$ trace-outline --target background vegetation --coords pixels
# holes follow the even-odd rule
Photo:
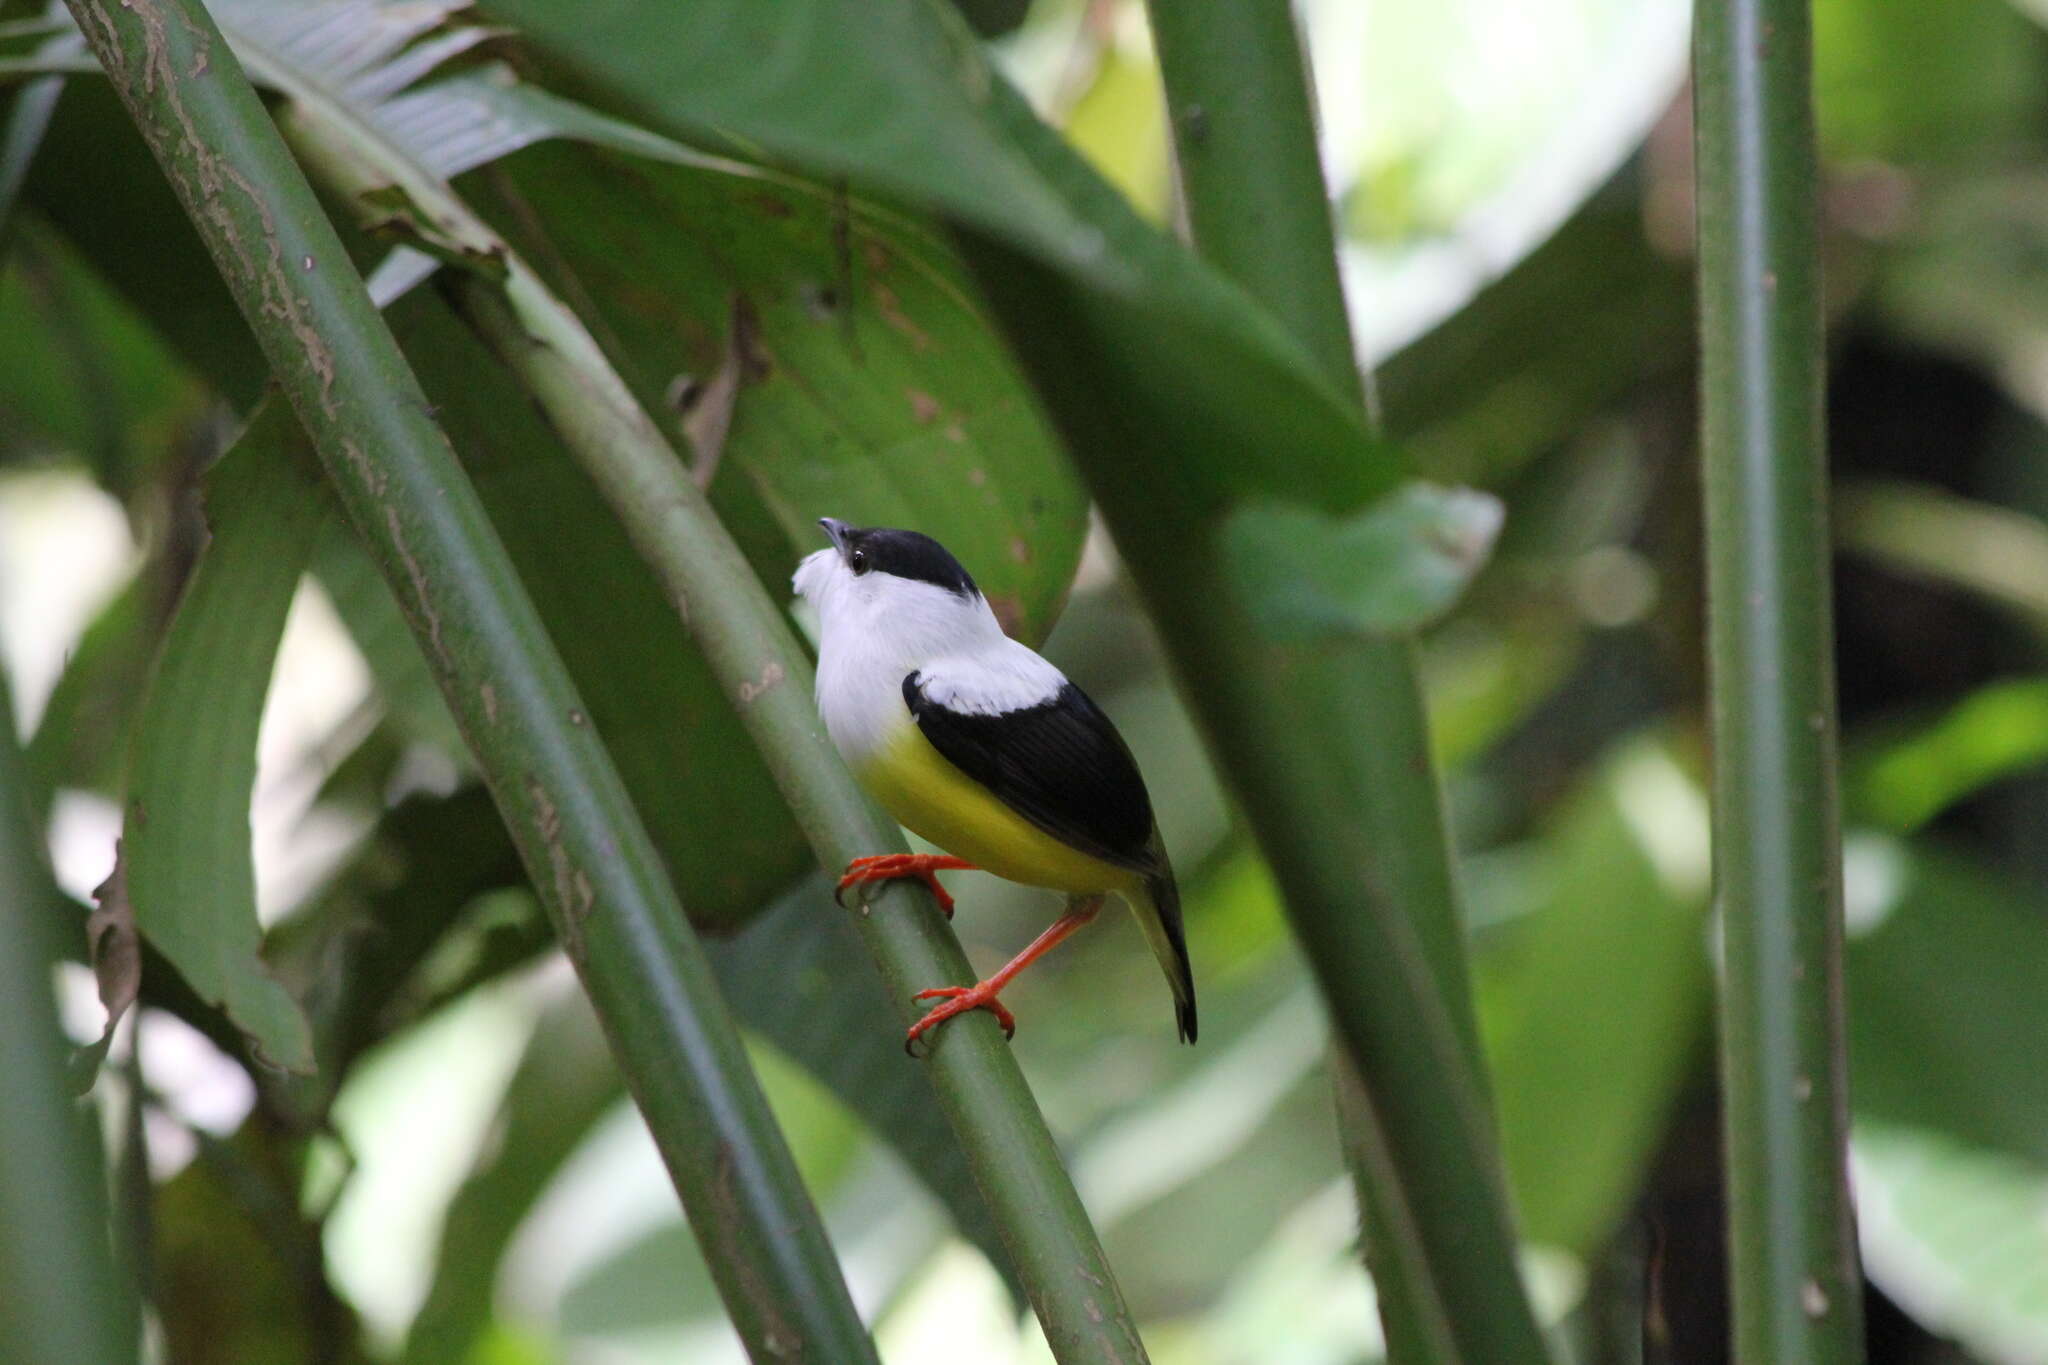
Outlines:
[[[883,27],[774,69],[738,62],[765,7],[222,1],[211,8],[320,191],[567,670],[553,715],[569,747],[595,734],[648,841],[647,923],[681,900],[882,1358],[1040,1360],[1032,1259],[1093,1235],[984,1202],[1041,1158],[1004,1057],[1022,1065],[1153,1360],[1196,1364],[1366,1361],[1380,1341],[1332,1097],[1325,1009],[1253,837],[1226,800],[1130,575],[1088,509],[1094,491],[1144,573],[1200,548],[1135,534],[1070,398],[1123,412],[1232,489],[1256,487],[1280,453],[1327,450],[1346,498],[1385,488],[1395,466],[1242,300],[1136,222],[1176,223],[1170,121],[1138,3],[965,3],[999,71],[1138,217],[1002,94],[955,119],[944,58]],[[424,592],[400,606],[323,482],[221,275],[68,19],[0,4],[0,639],[20,745],[0,745],[0,932],[49,957],[106,1169],[120,1275],[12,1251],[0,1320],[75,1296],[136,1315],[69,1320],[83,1354],[135,1327],[172,1361],[719,1361],[741,1353],[719,1293],[742,1250],[700,1252],[637,1108],[683,1116],[745,1068],[715,1059],[649,1100],[704,997],[677,986],[662,1034],[623,1026],[613,961],[686,986],[697,943],[671,932],[655,954],[571,940],[628,1071],[555,947],[576,882],[530,881],[499,808],[437,685],[463,674],[422,654]],[[1304,3],[1354,340],[1373,371],[1369,411],[1417,475],[1491,491],[1507,511],[1490,563],[1418,652],[1459,858],[1474,1003],[1533,1300],[1563,1359],[1713,1362],[1729,1340],[1708,923],[1709,828],[1687,5],[1665,0]],[[1814,15],[1843,772],[1853,1159],[1873,1361],[2018,1363],[2048,1358],[2048,872],[2037,833],[2048,802],[2047,468],[2048,40],[2030,0],[1816,0]],[[720,646],[762,637],[695,535],[657,566],[602,454],[673,446],[775,602],[818,514],[927,528],[958,550],[1006,617],[1103,702],[1139,752],[1185,887],[1204,1014],[1201,1046],[1181,1049],[1139,936],[1107,918],[1014,989],[1022,1029],[1007,1053],[984,1026],[927,1069],[902,1060],[897,986],[950,949],[908,897],[863,923],[833,911],[815,866],[873,828],[763,726],[801,661]],[[99,1187],[60,1179],[62,1130],[33,1128],[56,1081],[0,1052],[0,1136],[37,1179],[0,1165],[0,1223],[47,1227]],[[962,875],[957,934],[984,967],[1043,926],[1047,897]],[[595,441],[560,401],[608,364],[623,382]],[[117,997],[137,953],[141,1001],[104,1037],[87,936]],[[519,338],[572,358],[584,327],[599,369],[535,375]],[[471,688],[470,731],[523,701]],[[1034,333],[1005,284],[1059,303]],[[794,1199],[764,1157],[758,1199]],[[664,1138],[677,1184],[696,1149]]]

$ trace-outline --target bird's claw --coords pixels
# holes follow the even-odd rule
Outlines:
[[[951,986],[930,988],[916,993],[913,1000],[941,999],[946,1002],[933,1008],[910,1028],[905,1039],[905,1052],[914,1058],[920,1056],[917,1045],[925,1034],[946,1020],[975,1009],[987,1009],[993,1013],[1007,1040],[1014,1037],[1016,1022],[1014,1015],[1000,1002],[997,992],[984,982],[971,987]]]
[[[950,920],[953,916],[955,900],[937,880],[936,869],[967,869],[972,865],[951,856],[916,854],[884,854],[856,858],[849,863],[834,892],[835,903],[845,908],[844,894],[851,888],[892,880],[907,879],[920,881],[929,889],[942,913]],[[867,892],[861,891],[862,904],[866,903]]]

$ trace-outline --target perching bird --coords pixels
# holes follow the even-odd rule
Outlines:
[[[950,918],[953,903],[934,871],[977,867],[1010,880],[1067,893],[1066,914],[1005,967],[972,987],[936,987],[915,997],[942,1000],[909,1030],[905,1048],[942,1021],[977,1007],[991,1009],[1008,1036],[1016,1023],[997,995],[1025,967],[1093,918],[1112,891],[1129,903],[1171,985],[1182,1040],[1196,1037],[1196,1005],[1177,889],[1142,778],[1126,745],[1103,712],[1052,664],[1006,635],[968,572],[938,542],[916,531],[858,528],[829,517],[819,521],[833,544],[804,558],[794,576],[795,590],[817,607],[821,633],[815,697],[830,737],[857,777],[899,823],[955,856],[897,854],[855,859],[839,886],[910,877],[926,883]]]

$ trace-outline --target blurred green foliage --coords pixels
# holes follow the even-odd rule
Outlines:
[[[1707,889],[1685,113],[1675,60],[1616,58],[1662,11],[1596,0],[1435,4],[1307,5],[1357,312],[1377,317],[1384,424],[1429,477],[1483,487],[1508,511],[1494,559],[1424,645],[1433,716],[1464,858],[1479,1005],[1510,1172],[1550,1308],[1590,1361],[1631,1360],[1608,1324],[1654,1310],[1670,1361],[1721,1358]],[[1176,1047],[1137,934],[1109,918],[1015,987],[1016,1043],[1161,1363],[1357,1362],[1377,1347],[1331,1124],[1320,1019],[1274,902],[1106,545],[1080,571],[1083,502],[943,241],[885,203],[765,170],[684,169],[560,140],[476,166],[459,185],[585,316],[646,403],[679,423],[728,365],[743,377],[711,494],[771,586],[788,572],[814,514],[920,523],[1009,598],[1049,651],[1123,726],[1150,778],[1185,890],[1205,1023],[1199,1049]],[[2048,177],[2048,39],[2031,8],[1992,0],[1817,0],[1838,528],[1856,1168],[1870,1277],[1874,1361],[2019,1363],[2048,1353],[2042,1298],[2048,1071],[2038,1064],[2048,957],[2048,714],[2040,604],[2048,599]],[[178,1361],[724,1359],[736,1348],[589,1020],[551,972],[549,938],[391,603],[352,544],[331,535],[303,548],[375,685],[287,763],[313,778],[282,821],[289,839],[347,830],[285,904],[262,903],[267,958],[313,1023],[318,1083],[282,1082],[165,961],[145,975],[143,1024],[208,1065],[143,1046],[156,1173],[150,1302]],[[890,1359],[1032,1358],[974,1210],[853,946],[812,931],[832,913],[750,747],[588,485],[427,284],[391,312],[694,908],[729,937],[715,952],[776,1104]],[[67,662],[27,736],[38,811],[127,795],[145,678],[212,523],[195,511],[200,473],[252,410],[262,375],[224,293],[105,89],[74,78],[32,168],[0,271],[0,535],[15,534],[22,491],[57,470],[114,498],[141,549],[132,580],[57,644]],[[1171,221],[1171,167],[1139,5],[1040,0],[993,57],[1146,218]],[[997,962],[1045,922],[1046,897],[963,874],[958,930],[977,962]],[[416,1073],[470,1082],[475,1121],[430,1132],[416,1094],[375,1080],[408,1057]],[[0,640],[17,669],[29,627],[8,610],[62,570],[0,557]],[[565,97],[582,93],[551,53],[500,37],[485,50]],[[495,984],[510,1037],[424,1028]],[[334,1111],[399,1134],[354,1172],[326,1129]],[[1019,237],[1065,242],[1060,202],[1035,181],[1017,199]],[[401,1252],[336,1230],[408,1201],[422,1209]],[[197,1077],[241,1074],[253,1100],[208,1111]],[[1513,85],[1501,54],[1574,80]],[[736,289],[761,299],[748,339],[733,320]],[[60,868],[78,860],[69,815],[55,820]],[[269,651],[242,661],[244,685],[270,677]]]

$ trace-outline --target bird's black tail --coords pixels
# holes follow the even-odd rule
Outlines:
[[[1185,939],[1178,886],[1161,848],[1157,850],[1160,871],[1144,877],[1142,903],[1133,902],[1133,909],[1174,994],[1180,1040],[1192,1044],[1197,1038],[1197,1014],[1194,981]]]

